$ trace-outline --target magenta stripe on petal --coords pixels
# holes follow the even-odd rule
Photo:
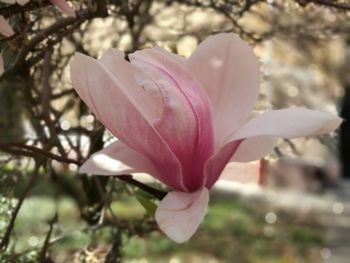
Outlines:
[[[153,83],[153,89],[158,89],[161,93],[163,97],[163,112],[161,118],[155,123],[155,127],[162,137],[167,143],[181,163],[184,182],[188,190],[196,190],[204,184],[203,167],[206,160],[212,155],[214,143],[211,116],[211,110],[208,98],[197,81],[193,77],[173,56],[166,55],[158,48],[142,50],[131,55],[130,54],[131,62],[136,69],[136,78],[143,82],[147,81]]]
[[[210,158],[205,165],[204,170],[206,181],[206,186],[209,190],[211,188],[219,178],[221,174],[225,167],[239,147],[243,140],[236,140],[238,141],[233,141],[225,145]]]

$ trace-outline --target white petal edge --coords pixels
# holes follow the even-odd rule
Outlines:
[[[157,177],[158,171],[148,158],[119,141],[116,141],[109,145],[105,148],[98,152],[92,155],[79,169],[79,173],[84,173],[98,175],[120,175],[132,173],[147,173]]]
[[[169,192],[160,203],[156,211],[155,218],[160,228],[169,238],[178,243],[182,243],[190,239],[195,232],[202,221],[207,211],[209,199],[209,192],[207,188],[203,188],[193,193],[181,192],[177,191]]]

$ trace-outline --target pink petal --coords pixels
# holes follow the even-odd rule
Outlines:
[[[289,108],[291,109],[286,109],[267,112],[259,115],[247,121],[229,140],[235,140],[241,138],[242,136],[246,138],[232,157],[231,161],[242,162],[247,162],[263,158],[273,150],[276,141],[278,137],[289,138],[301,137],[331,132],[338,127],[342,120],[338,117],[329,113],[320,111],[314,111],[303,108]]]
[[[73,85],[79,95],[110,132],[131,148],[147,157],[157,168],[160,172],[157,178],[170,187],[177,190],[186,190],[183,184],[181,173],[181,167],[176,157],[168,146],[152,126],[138,107],[130,92],[127,79],[128,75],[124,72],[126,61],[123,60],[123,55],[120,51],[119,56],[115,57],[120,65],[118,72],[111,73],[102,63],[82,54],[76,54],[71,64],[71,77]]]
[[[135,151],[120,141],[116,141],[111,144],[102,150],[92,155],[80,168],[79,172],[84,173],[100,175],[120,175],[132,173],[147,173],[156,177],[158,176],[158,172],[156,168],[150,160],[146,157],[138,152]]]
[[[229,137],[229,141],[261,136],[278,137],[287,138],[306,137],[304,136],[316,135],[330,132],[337,128],[343,120],[336,115],[326,112],[306,109],[306,108],[295,107],[293,108],[269,111],[261,114],[249,120],[241,127]]]
[[[271,150],[275,138],[281,137],[284,138],[293,138],[326,133],[332,131],[338,127],[342,120],[341,118],[327,112],[310,110],[303,108],[290,108],[288,109],[276,110],[263,113],[250,119],[240,128],[229,137],[226,144],[209,159],[205,166],[205,175],[207,178],[207,182],[206,186],[210,189],[219,177],[226,164],[230,161],[247,161],[261,158]],[[239,141],[244,148],[240,150],[240,145]],[[237,151],[238,157],[234,158]]]
[[[160,228],[168,237],[176,242],[181,243],[187,241],[196,231],[199,225],[203,219],[207,211],[209,199],[209,194],[208,189],[204,188],[193,193],[177,192],[176,191],[168,193],[160,203],[156,211],[155,218]]]
[[[226,181],[242,184],[254,184],[261,183],[261,181],[263,174],[263,162],[265,161],[260,160],[256,161],[247,163],[238,163],[232,162],[228,163],[224,170],[223,171],[221,176],[219,182],[221,181],[228,182]]]
[[[136,79],[141,86],[147,85],[149,89],[157,90],[162,94],[163,102],[163,112],[161,117],[155,124],[156,129],[172,150],[179,160],[181,164],[185,186],[191,191],[198,189],[203,186],[203,166],[205,162],[211,155],[213,151],[213,135],[211,119],[211,111],[209,101],[206,95],[202,90],[199,84],[183,66],[174,56],[159,48],[153,48],[140,51],[130,55],[131,62],[135,69],[135,73]]]
[[[6,37],[10,37],[10,36],[14,35],[14,32],[12,28],[4,17],[1,14],[0,19],[0,33]]]
[[[179,63],[184,66],[187,66],[185,65],[186,63],[186,58],[168,51],[158,46],[157,46],[152,49],[156,50],[161,53],[165,56],[167,56],[172,59],[177,61]]]
[[[65,14],[68,16],[74,17],[76,16],[75,11],[72,7],[71,8],[65,0],[48,0]]]
[[[213,123],[215,131],[215,142],[216,148],[221,147],[226,139],[232,131],[236,130],[246,119],[250,113],[259,93],[260,77],[259,62],[251,47],[237,36],[232,34],[218,34],[208,38],[200,44],[187,61],[187,67],[200,82],[205,89],[213,106]]]
[[[208,189],[212,189],[211,188],[219,178],[223,170],[242,142],[242,140],[236,140],[238,141],[233,141],[229,143],[228,143],[222,147],[207,161],[204,167],[204,175],[206,179],[206,184],[205,184]]]
[[[116,49],[108,49],[100,60],[100,61],[111,73],[116,74],[121,71],[123,75],[119,74],[119,78],[123,78],[123,82],[127,88],[127,91],[134,100],[138,107],[142,112],[145,117],[150,123],[154,123],[156,121],[160,118],[162,114],[163,104],[163,100],[159,90],[152,90],[145,88],[146,85],[142,85],[142,89],[138,83],[136,83],[135,78],[135,73],[133,68],[130,63],[126,62],[124,58],[124,53]]]
[[[244,140],[240,145],[234,154],[231,159],[231,161],[236,162],[249,162],[261,159],[262,158],[271,153],[276,145],[277,138],[273,137],[265,136],[259,136],[255,137],[252,137]]]
[[[263,136],[258,136],[246,139],[241,143],[231,159],[232,162],[249,162],[261,159],[272,152],[277,142],[277,138],[273,137]],[[251,119],[257,116],[260,113],[252,112],[245,122],[247,122]],[[230,141],[229,137],[226,142]],[[260,147],[256,147],[257,144]]]

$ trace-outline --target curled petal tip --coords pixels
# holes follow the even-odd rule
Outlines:
[[[207,211],[207,208],[209,200],[209,192],[207,188],[203,188],[195,192],[191,193],[174,191],[167,194],[165,198],[161,202],[157,209],[155,217],[160,229],[171,239],[178,243],[182,243],[190,239],[197,229]]]
[[[315,133],[318,134],[322,134],[331,132],[337,129],[344,120],[344,119],[341,118],[336,116],[330,116],[333,118]]]

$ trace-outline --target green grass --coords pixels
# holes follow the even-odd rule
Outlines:
[[[124,262],[147,262],[157,263],[170,262],[191,262],[195,263],[212,262],[267,263],[320,262],[319,250],[324,246],[323,235],[323,229],[319,225],[315,216],[310,215],[306,221],[301,220],[293,213],[286,211],[274,211],[267,205],[242,202],[233,197],[215,196],[211,201],[209,211],[199,229],[190,241],[180,245],[173,242],[157,231],[152,232],[148,237],[135,237],[129,238],[124,234],[123,248]],[[15,225],[14,245],[17,252],[21,252],[32,249],[39,248],[42,244],[49,227],[48,223],[58,209],[59,215],[59,222],[55,228],[53,239],[57,239],[52,248],[53,255],[57,258],[65,258],[65,262],[69,262],[73,254],[85,248],[96,248],[106,252],[110,242],[113,238],[112,227],[105,227],[92,230],[81,220],[76,204],[70,198],[62,198],[58,200],[45,196],[32,196],[26,200],[21,210]],[[126,220],[141,220],[145,214],[144,210],[134,197],[125,197],[111,205],[116,217]],[[277,216],[277,221],[273,224],[268,224],[265,220],[266,213],[273,211]],[[33,238],[40,242],[33,246]]]
[[[169,262],[170,259],[175,258],[180,262],[262,262],[271,263],[278,262],[282,263],[287,262],[320,262],[319,251],[323,246],[322,229],[315,225],[311,227],[307,225],[295,225],[295,215],[275,212],[278,216],[277,222],[272,225],[267,224],[265,220],[265,215],[268,210],[267,207],[263,208],[241,203],[233,200],[228,201],[222,198],[216,198],[212,202],[208,213],[203,223],[194,237],[188,242],[179,246],[158,233],[152,234],[149,239],[133,238],[125,245],[125,254],[129,261],[134,258],[143,258],[146,254],[149,262]]]

